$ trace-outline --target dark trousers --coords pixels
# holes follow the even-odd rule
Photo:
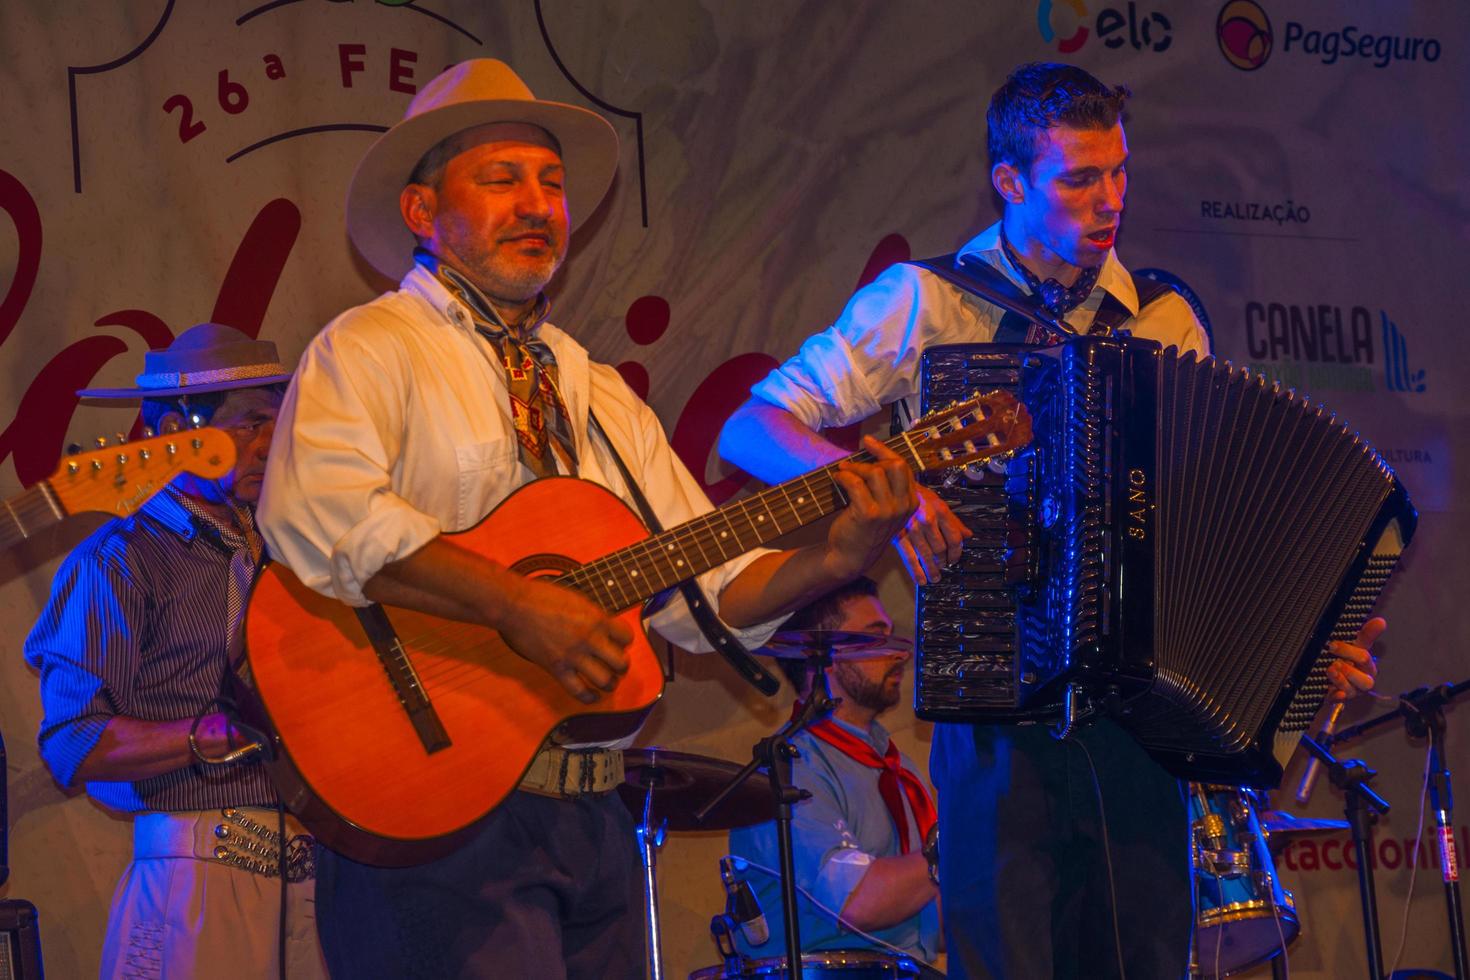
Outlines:
[[[931,774],[937,790],[941,832],[940,881],[950,977],[1019,980],[1116,977],[1120,974],[1112,913],[1115,892],[1121,955],[1127,980],[1178,980],[1186,974],[1193,919],[1188,817],[1183,785],[1160,768],[1118,726],[1103,720],[1065,742],[1055,740],[1044,726],[937,725],[931,753]],[[1083,745],[1096,765],[1106,815],[1107,845],[1105,849],[1097,793]]]
[[[316,914],[322,945],[334,978],[533,978],[549,980],[645,976],[644,930],[640,867],[631,817],[615,793],[566,801],[516,791],[483,821],[466,844],[445,858],[414,867],[389,869],[361,865],[324,849],[318,857]]]

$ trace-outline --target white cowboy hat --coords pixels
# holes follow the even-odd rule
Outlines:
[[[413,267],[414,236],[405,225],[399,207],[400,194],[419,160],[442,140],[464,130],[491,123],[523,123],[543,128],[558,142],[566,168],[565,191],[573,228],[595,210],[607,191],[617,167],[619,152],[616,132],[600,114],[568,104],[539,100],[507,64],[493,59],[473,59],[451,67],[422,87],[410,104],[403,119],[375,141],[360,162],[349,186],[346,215],[349,237],[362,256],[385,275],[397,281]]]

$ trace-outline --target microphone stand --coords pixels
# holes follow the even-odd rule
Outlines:
[[[654,792],[659,780],[651,772],[644,775],[646,791],[641,820],[635,829],[644,873],[644,895],[648,910],[647,929],[650,980],[664,980],[662,953],[662,935],[657,884],[657,854],[666,838],[667,820],[655,822],[653,812]]]
[[[1366,945],[1368,974],[1371,980],[1382,980],[1383,969],[1374,880],[1370,864],[1372,826],[1377,814],[1386,814],[1390,809],[1389,804],[1366,784],[1377,774],[1360,760],[1339,760],[1313,738],[1304,734],[1300,743],[1327,767],[1333,784],[1343,790],[1346,798],[1345,812],[1351,829],[1355,850]]]
[[[737,788],[758,770],[765,769],[773,798],[777,805],[776,825],[780,865],[780,879],[786,943],[787,977],[796,980],[802,978],[802,964],[798,917],[798,904],[792,836],[793,805],[810,797],[810,793],[792,784],[792,762],[799,754],[791,739],[813,722],[829,714],[836,704],[831,698],[825,669],[831,665],[833,646],[829,644],[810,654],[806,661],[813,674],[812,692],[800,711],[772,735],[761,740],[753,747],[751,761],[709,802],[694,817],[700,823]]]
[[[1453,802],[1450,771],[1443,751],[1446,727],[1444,709],[1456,698],[1470,690],[1470,679],[1456,684],[1441,684],[1434,687],[1425,687],[1400,695],[1400,706],[1392,711],[1349,727],[1328,738],[1329,745],[1352,739],[1401,717],[1408,733],[1413,738],[1427,738],[1429,742],[1430,801],[1435,817],[1455,974],[1458,980],[1470,979],[1470,967],[1467,963],[1467,946],[1457,860],[1454,845]]]

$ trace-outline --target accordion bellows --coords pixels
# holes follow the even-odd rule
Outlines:
[[[1078,338],[1045,350],[1002,345],[950,345],[925,351],[921,371],[923,410],[994,387],[1015,391],[1033,415],[1034,443],[1004,466],[972,471],[936,489],[975,532],[957,566],[938,584],[920,588],[915,708],[921,717],[946,721],[1056,721],[1067,695],[1091,712],[1111,715],[1171,772],[1190,779],[1272,786],[1325,696],[1328,640],[1351,639],[1368,616],[1417,520],[1406,493],[1380,455],[1323,408],[1248,371],[1128,338]]]

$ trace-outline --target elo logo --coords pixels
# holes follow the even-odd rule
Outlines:
[[[1230,0],[1221,9],[1217,19],[1217,39],[1221,52],[1233,66],[1244,71],[1253,71],[1265,64],[1272,51],[1273,39],[1271,24],[1264,10],[1252,0]]]
[[[1135,2],[1129,0],[1125,10],[1109,7],[1102,8],[1088,28],[1088,8],[1083,0],[1062,0],[1061,5],[1070,10],[1072,16],[1060,18],[1070,21],[1059,30],[1053,27],[1056,4],[1051,0],[1040,0],[1037,9],[1037,26],[1043,41],[1054,45],[1059,53],[1070,54],[1080,50],[1094,32],[1106,47],[1116,49],[1126,44],[1134,50],[1166,51],[1172,43],[1171,21],[1159,12],[1140,13]]]
[[[1087,9],[1082,0],[1063,0],[1064,4],[1070,8],[1076,16],[1078,24],[1074,33],[1059,39],[1052,27],[1053,0],[1040,0],[1037,11],[1038,28],[1043,40],[1050,44],[1055,40],[1058,52],[1066,54],[1076,52],[1084,45],[1089,35],[1088,28],[1080,22],[1086,17]]]

